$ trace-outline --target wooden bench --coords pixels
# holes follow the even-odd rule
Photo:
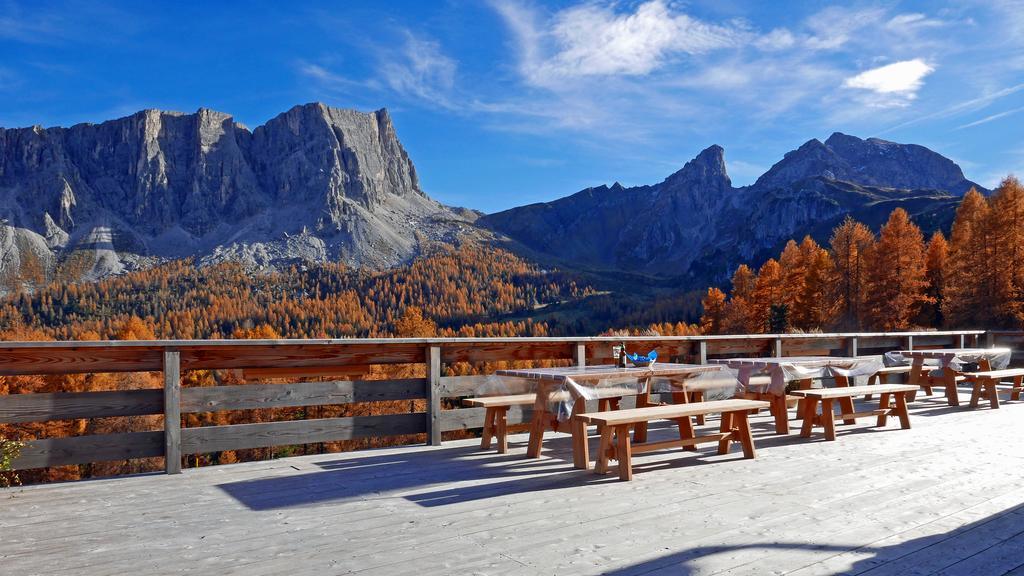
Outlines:
[[[632,480],[632,454],[648,452],[673,447],[688,447],[707,442],[719,442],[718,454],[728,454],[732,442],[740,442],[745,458],[755,458],[755,451],[748,419],[748,412],[768,407],[768,402],[737,399],[725,400],[656,406],[599,413],[578,414],[574,420],[579,424],[574,427],[574,449],[582,450],[585,459],[589,460],[587,449],[586,426],[590,424],[597,425],[600,441],[596,470],[598,474],[607,473],[609,459],[618,459],[619,479]],[[674,420],[679,426],[679,440],[631,444],[630,428],[638,424],[645,424],[653,420]],[[713,413],[721,413],[721,433],[696,436],[690,418]]]
[[[995,409],[999,408],[999,402],[997,384],[1004,379],[1012,379],[1012,383],[1010,399],[1014,401],[1019,400],[1024,380],[1024,368],[1016,368],[969,373],[965,374],[965,379],[973,384],[971,407],[978,407],[980,398],[984,397],[988,399],[991,408]]]
[[[533,405],[536,401],[536,394],[532,393],[525,394],[472,398],[468,398],[463,401],[465,405],[473,407],[485,407],[484,426],[481,439],[481,449],[486,450],[490,449],[492,436],[497,440],[498,453],[505,454],[508,450],[508,433],[507,412],[513,406],[520,406]],[[529,425],[524,423],[523,428]]]
[[[801,436],[806,438],[811,436],[813,426],[819,425],[823,426],[827,440],[835,440],[835,420],[842,420],[846,424],[855,424],[858,417],[877,415],[877,426],[885,426],[889,415],[893,415],[899,417],[902,429],[910,429],[910,423],[907,408],[907,396],[917,391],[917,385],[901,384],[879,384],[871,386],[842,386],[833,388],[815,389],[793,391],[792,394],[803,397],[806,401],[803,408]],[[854,412],[853,398],[871,391],[880,395],[880,406],[876,411]],[[833,401],[838,401],[842,413],[837,415],[833,410]],[[817,406],[820,402],[822,415],[817,415]],[[890,405],[890,397],[895,397],[895,406]]]
[[[889,378],[891,375],[902,374],[909,374],[912,369],[912,365],[903,365],[899,366],[885,367],[880,369],[870,376],[867,381],[867,385],[885,384],[889,384]],[[865,395],[864,399],[870,401],[874,397],[870,393]]]

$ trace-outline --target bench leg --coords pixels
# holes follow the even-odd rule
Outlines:
[[[633,473],[631,463],[631,443],[628,425],[616,426],[616,454],[618,459],[619,475],[620,480],[627,481],[632,480]]]
[[[735,412],[723,412],[721,415],[720,433],[733,433],[733,421]],[[719,441],[718,452],[719,455],[724,455],[729,453],[732,440],[732,436],[723,438]]]
[[[823,398],[821,399],[822,409],[822,413],[821,415],[823,427],[824,425],[826,439],[832,441],[836,439],[835,426],[834,412],[832,404],[832,399]]]
[[[852,397],[845,397],[837,399],[842,413],[847,415],[855,412],[854,402]],[[848,417],[843,420],[844,425],[852,425],[856,424],[856,417]]]
[[[1016,401],[1020,400],[1021,389],[1024,384],[1024,376],[1017,376],[1013,378],[1013,387],[1011,391],[1010,400],[1012,401]]]
[[[906,392],[898,392],[896,395],[896,413],[899,417],[902,429],[911,429],[907,404]]]
[[[891,404],[890,399],[891,395],[889,393],[880,394],[880,409],[882,412],[878,415],[876,424],[878,427],[882,427],[886,426]]]
[[[679,438],[685,440],[695,438],[695,432],[691,418],[687,416],[676,419],[679,430]],[[690,445],[683,448],[686,451],[697,451],[696,445]]]
[[[771,404],[771,412],[775,418],[776,434],[781,435],[789,434],[788,412],[785,395],[779,396],[772,395],[770,400]]]
[[[499,454],[506,454],[508,450],[507,413],[508,411],[508,407],[503,407],[495,411],[495,417],[496,421],[495,426]]]
[[[802,415],[802,423],[800,436],[806,438],[812,437],[811,436],[817,413],[818,399],[814,397],[808,397],[804,405],[804,409]]]
[[[611,451],[613,450],[612,439],[613,430],[610,426],[599,425],[600,440],[598,457],[595,469],[595,472],[599,474],[606,474],[608,470],[608,465]]]
[[[482,433],[480,446],[482,450],[489,450],[491,445],[492,436],[494,435],[495,427],[495,409],[491,407],[487,407],[485,410],[484,427]]]
[[[971,408],[977,408],[979,404],[979,400],[982,393],[982,389],[984,385],[984,380],[980,378],[975,378],[973,382],[971,399],[969,404]]]
[[[733,424],[734,434],[738,434],[739,438],[744,454],[744,458],[751,459],[755,458],[756,453],[749,423],[749,418],[746,412],[741,411],[736,413]]]
[[[999,409],[999,402],[997,386],[997,379],[988,379],[987,382],[990,406],[993,409]]]

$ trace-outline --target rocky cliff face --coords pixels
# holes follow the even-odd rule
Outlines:
[[[252,131],[234,121],[230,115],[205,109],[192,114],[148,110],[113,121],[62,128],[0,129],[0,249],[0,271],[18,271],[28,259],[50,267],[66,253],[84,249],[96,254],[89,276],[96,277],[152,263],[155,259],[194,256],[208,262],[232,257],[258,269],[303,260],[340,260],[355,266],[381,268],[405,262],[417,254],[422,239],[446,240],[462,226],[464,219],[427,197],[420,189],[415,168],[398,139],[386,109],[367,114],[312,103],[294,108]]]
[[[876,139],[865,140],[837,133],[823,143],[814,139],[787,155],[749,187],[733,188],[726,172],[722,147],[710,147],[658,185],[629,188],[619,186],[591,188],[552,202],[521,207],[483,217],[478,222],[508,236],[517,243],[566,263],[597,269],[617,269],[677,278],[694,285],[725,280],[740,262],[758,263],[778,251],[786,240],[809,233],[826,243],[832,228],[848,214],[877,228],[895,207],[904,207],[926,231],[948,226],[959,197],[972,186],[955,163],[921,146],[897,144]]]

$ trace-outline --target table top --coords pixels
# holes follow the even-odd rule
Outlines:
[[[724,366],[712,364],[704,365],[694,364],[656,363],[652,366],[646,367],[631,367],[621,368],[614,365],[577,366],[546,368],[512,369],[498,370],[493,374],[501,376],[524,378],[536,380],[575,381],[585,381],[621,378],[635,378],[681,376],[721,370]]]

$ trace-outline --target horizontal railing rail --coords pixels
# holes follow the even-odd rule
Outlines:
[[[772,334],[705,336],[462,338],[62,342],[0,342],[0,376],[135,372],[158,372],[163,374],[163,388],[80,392],[33,393],[0,395],[0,425],[50,421],[135,416],[163,416],[163,429],[26,440],[13,468],[27,469],[163,456],[167,473],[179,473],[184,455],[424,433],[429,444],[440,445],[444,433],[482,428],[484,408],[461,408],[457,400],[475,394],[487,376],[445,376],[447,368],[460,363],[486,363],[520,361],[552,361],[581,365],[611,362],[612,347],[622,342],[637,350],[657,349],[661,357],[699,364],[716,357],[742,356],[867,355],[903,348],[959,347],[1024,342],[1024,332],[994,332],[965,330],[881,333]],[[182,415],[226,411],[293,408],[404,400],[421,403],[424,412],[317,418],[182,428]],[[328,377],[328,381],[264,383],[182,387],[182,373],[192,370],[233,370],[243,373],[247,381],[255,378]],[[423,377],[372,379],[339,377],[368,374],[373,366],[413,366]],[[509,424],[529,422],[531,410],[527,407],[510,410]]]

